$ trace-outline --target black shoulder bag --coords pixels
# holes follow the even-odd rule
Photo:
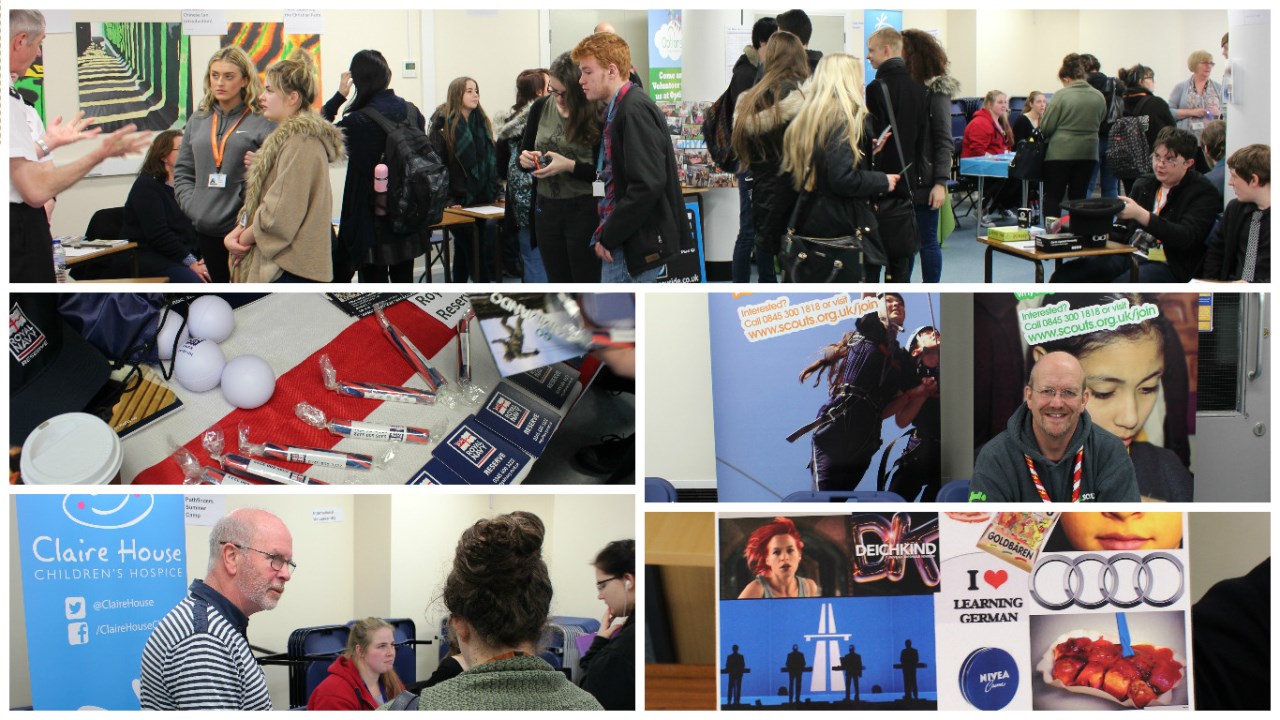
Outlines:
[[[830,238],[818,238],[799,235],[795,230],[802,206],[806,204],[810,196],[809,191],[802,189],[791,214],[784,234],[781,260],[785,274],[784,281],[795,283],[861,282],[863,278],[863,256],[865,243],[879,243],[875,236],[876,229],[869,226],[852,228],[853,234]]]
[[[907,191],[905,195],[887,194],[872,202],[888,261],[886,282],[909,282],[909,277],[900,278],[891,276],[896,268],[904,268],[903,262],[913,257],[919,249],[919,238],[916,226],[915,208],[912,199],[909,169],[901,145],[901,137],[887,88],[884,83],[879,83],[889,116],[895,148],[899,157],[901,170],[900,182],[905,183]]]

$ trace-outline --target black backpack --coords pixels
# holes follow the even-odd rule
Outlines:
[[[1106,101],[1106,114],[1104,120],[1104,125],[1112,125],[1123,116],[1123,107],[1124,103],[1123,94],[1126,88],[1117,78],[1107,77],[1103,86],[1102,92]]]
[[[738,162],[731,148],[733,109],[729,103],[730,90],[726,89],[718,99],[705,112],[702,130],[710,157],[714,163],[726,172],[737,172]]]
[[[1106,161],[1113,175],[1123,179],[1130,179],[1139,177],[1150,170],[1150,154],[1152,149],[1147,140],[1150,116],[1141,113],[1146,104],[1145,100],[1135,110],[1134,114],[1121,117],[1113,123],[1108,133],[1109,138],[1106,153]]]
[[[448,195],[448,170],[433,149],[426,134],[417,124],[419,113],[413,103],[407,103],[406,121],[393,123],[372,107],[365,106],[360,111],[380,126],[387,135],[383,161],[388,167],[387,214],[390,220],[392,232],[399,235],[427,232],[430,227],[441,222]]]

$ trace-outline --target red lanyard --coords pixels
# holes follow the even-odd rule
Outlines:
[[[217,132],[219,116],[216,110],[212,113],[211,134],[211,142],[215,163],[216,171],[221,173],[221,168],[225,151],[225,147],[229,138],[238,126],[249,113],[250,111],[247,106],[243,113],[231,127],[223,138],[220,145],[217,140]]]
[[[1073,471],[1071,503],[1079,502],[1082,472],[1083,444],[1076,454]],[[1024,458],[1037,491],[1042,501],[1048,503],[1053,502],[1048,493],[1037,471],[1032,458],[1024,453]]]

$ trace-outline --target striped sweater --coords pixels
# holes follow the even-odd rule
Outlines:
[[[143,710],[271,710],[271,701],[264,673],[254,657],[243,632],[206,599],[214,590],[197,580],[191,587],[191,593],[162,619],[148,639],[142,654],[140,702]]]

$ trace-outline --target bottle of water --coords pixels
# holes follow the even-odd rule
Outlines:
[[[374,214],[378,216],[385,216],[387,211],[389,172],[388,166],[383,163],[379,163],[375,166],[374,173]]]
[[[56,282],[63,283],[67,283],[67,272],[66,255],[59,238],[53,238],[52,242],[53,246],[53,257]]]

